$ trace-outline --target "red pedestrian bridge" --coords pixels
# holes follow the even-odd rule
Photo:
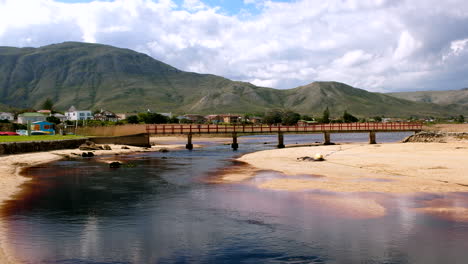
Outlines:
[[[155,124],[147,125],[146,130],[148,134],[161,135],[187,135],[188,141],[186,148],[193,149],[192,140],[192,135],[197,134],[210,134],[229,135],[233,137],[232,149],[238,149],[237,135],[260,134],[278,134],[278,148],[284,148],[284,134],[289,133],[324,133],[324,144],[331,144],[330,137],[330,133],[369,133],[369,144],[376,144],[376,137],[375,133],[380,132],[418,132],[422,130],[422,124],[413,122],[399,122],[397,123],[345,123],[323,124],[314,124],[301,126],[297,125],[293,126],[257,125],[233,125],[183,124],[179,125]]]

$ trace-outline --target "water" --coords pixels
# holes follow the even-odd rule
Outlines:
[[[341,194],[316,191],[292,192],[260,190],[247,183],[237,184],[215,183],[212,179],[225,168],[234,165],[232,158],[247,152],[272,148],[276,143],[276,136],[241,137],[239,151],[234,152],[226,145],[210,145],[202,149],[138,154],[117,157],[136,166],[113,169],[94,159],[59,162],[29,169],[26,173],[35,179],[23,187],[23,191],[3,208],[3,216],[7,223],[9,240],[16,255],[26,263],[279,263],[466,263],[468,243],[468,224],[457,220],[457,214],[433,215],[422,213],[416,209],[428,203],[450,204],[468,209],[468,198],[467,194],[395,196],[375,193]],[[341,201],[367,200],[374,200],[387,207],[387,215],[378,217],[363,211],[349,210]],[[315,141],[310,135],[286,135],[285,144],[291,144]],[[336,142],[356,141],[359,135],[350,134],[331,138]],[[267,177],[284,177],[279,173],[261,172],[257,180]],[[400,139],[388,138],[378,135],[378,141],[394,141]],[[368,140],[364,133],[362,141]]]

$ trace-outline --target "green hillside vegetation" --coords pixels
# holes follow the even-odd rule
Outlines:
[[[378,115],[407,117],[412,116],[444,116],[458,113],[460,105],[441,106],[430,103],[408,101],[383,94],[373,93],[336,82],[318,82],[292,89],[282,90],[255,86],[249,83],[233,81],[214,75],[185,72],[138,52],[105,45],[73,42],[67,42],[36,48],[0,47],[0,109],[3,105],[26,108],[39,108],[46,98],[51,98],[57,110],[67,110],[72,104],[78,109],[105,109],[118,112],[151,110],[160,112],[193,113],[205,114],[214,113],[245,113],[264,112],[269,109],[276,108],[288,109],[304,114],[318,115],[328,106],[333,115],[342,115],[344,109],[357,116],[373,116]]]
[[[407,92],[393,93],[389,93],[389,95],[400,98],[413,101],[420,102],[424,102],[440,104],[444,105],[457,104],[464,105],[468,107],[468,87],[460,90],[433,91],[429,91]]]

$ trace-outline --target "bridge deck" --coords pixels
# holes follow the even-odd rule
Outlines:
[[[181,125],[169,125],[161,124],[147,125],[146,129],[147,133],[164,135],[179,134],[211,134],[244,133],[249,134],[280,133],[322,133],[326,132],[335,133],[382,132],[393,132],[416,131],[422,131],[422,123],[336,123],[334,124],[317,124],[302,126],[280,126],[258,125]]]

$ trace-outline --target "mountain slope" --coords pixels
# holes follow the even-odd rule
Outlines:
[[[234,82],[218,76],[184,72],[154,59],[146,55],[129,50],[104,45],[69,42],[51,45],[36,49],[30,48],[18,48],[0,47],[0,103],[21,107],[38,107],[48,96],[54,101],[58,109],[67,109],[71,104],[79,108],[98,108],[102,107],[115,110],[145,110],[149,108],[157,110],[176,111],[209,111],[220,106],[228,106],[236,100],[237,104],[232,106],[232,110],[242,109],[252,104],[248,98],[254,97],[258,99],[254,108],[262,109],[278,98],[270,98],[260,95],[274,93],[273,89],[255,87],[250,84]],[[204,98],[209,104],[200,104],[200,98]]]
[[[270,108],[288,108],[304,114],[319,114],[328,106],[333,114],[338,115],[347,110],[356,115],[363,116],[381,115],[392,116],[404,116],[449,115],[460,106],[443,107],[433,104],[412,102],[382,94],[372,93],[343,84],[334,82],[318,82],[292,89],[280,90],[255,86],[249,83],[232,81],[215,75],[185,72],[138,52],[105,45],[71,42],[67,42],[36,48],[24,48],[0,47],[0,104],[18,107],[32,107],[39,108],[42,103],[48,97],[54,101],[57,109],[65,110],[73,104],[80,109],[95,109],[104,108],[115,111],[142,111],[150,109],[160,112],[195,113],[240,113],[264,111]]]
[[[457,104],[464,105],[468,106],[468,87],[460,90],[435,91],[427,91],[411,92],[389,93],[389,95],[399,98],[419,102],[426,102],[446,105],[453,104]]]

